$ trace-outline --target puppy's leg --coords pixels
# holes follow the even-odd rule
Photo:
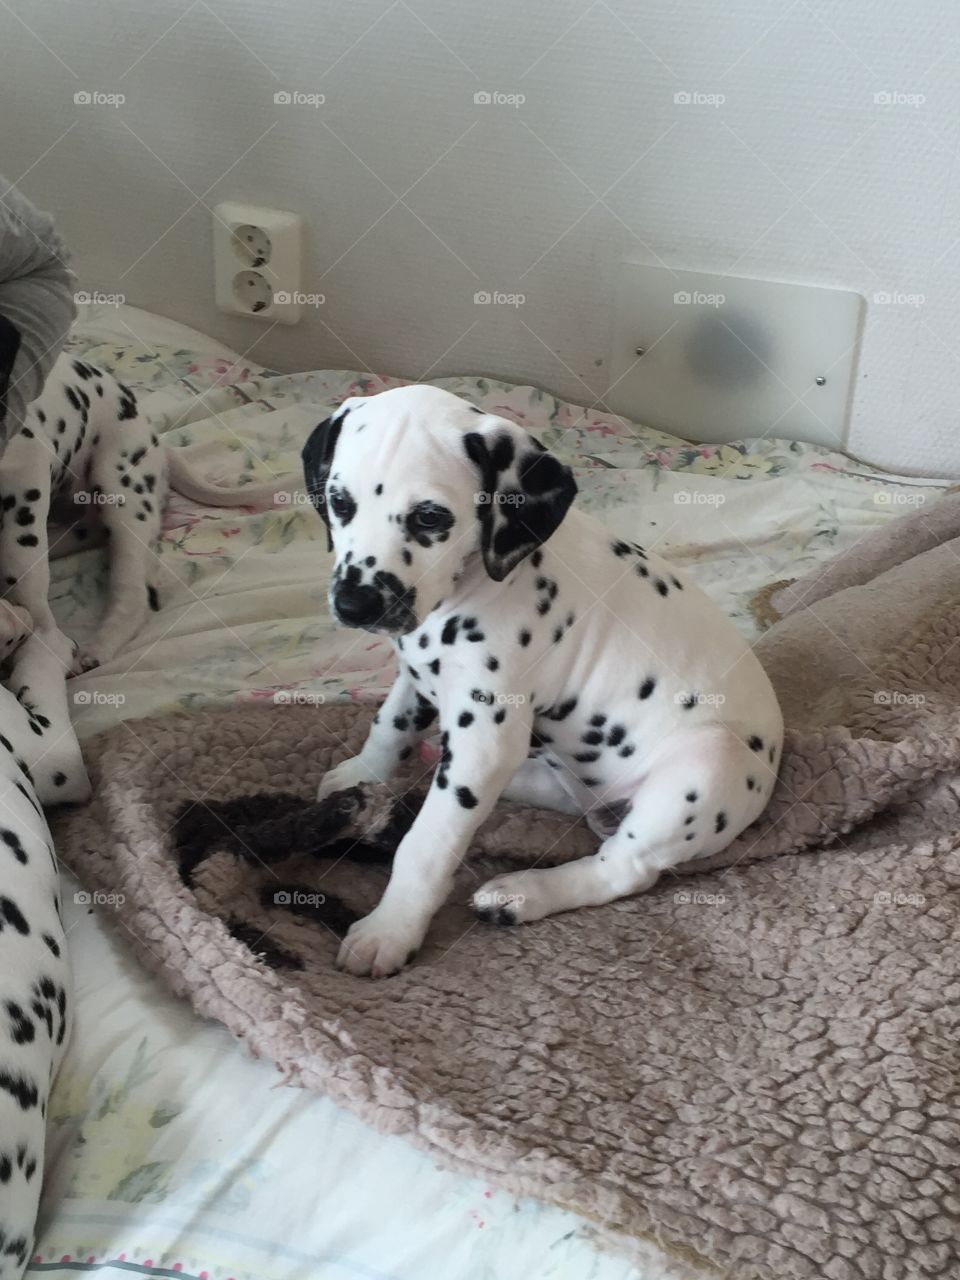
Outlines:
[[[318,801],[337,791],[368,782],[386,782],[394,772],[399,762],[406,758],[437,715],[436,709],[420,695],[405,668],[401,668],[382,706],[374,718],[365,743],[359,754],[342,762],[324,776],[318,790]]]
[[[714,854],[726,847],[764,809],[774,778],[773,770],[733,732],[722,725],[707,727],[674,735],[651,763],[617,832],[604,841],[596,854],[561,865],[504,874],[487,882],[473,895],[473,908],[482,919],[508,924],[533,921],[558,912],[602,904],[649,889],[663,871],[686,860]]]
[[[110,539],[110,583],[107,609],[93,644],[82,656],[84,670],[111,660],[140,632],[150,607],[150,584],[156,571],[165,487],[162,451],[147,421],[139,414],[132,393],[119,386],[115,420],[102,430],[102,440],[92,459],[90,477],[93,490],[101,494],[100,514]]]
[[[34,629],[39,633],[60,633],[48,602],[50,582],[46,525],[50,502],[50,473],[48,460],[37,449],[14,462],[5,458],[2,475],[3,497],[2,528],[0,532],[0,568],[4,596],[11,603],[25,608],[33,619]]]
[[[349,930],[338,955],[337,965],[356,975],[387,976],[401,969],[418,949],[432,917],[448,895],[455,872],[477,827],[489,815],[503,788],[523,760],[530,740],[531,714],[521,706],[511,705],[499,721],[503,708],[486,707],[483,715],[472,714],[469,725],[461,725],[458,718],[464,706],[472,706],[468,694],[460,707],[442,706],[441,713],[448,727],[443,734],[444,753],[422,809],[397,849],[388,886],[378,907]]]
[[[17,715],[8,714],[3,730],[17,754],[30,770],[36,794],[42,804],[75,803],[89,799],[91,789],[69,713],[66,677],[73,662],[73,645],[62,633],[48,634],[28,636],[17,653],[6,685],[16,698]]]
[[[91,646],[81,656],[82,669],[87,670],[111,660],[139,633],[146,619],[149,608],[149,579],[157,560],[156,544],[160,530],[160,512],[155,509],[141,522],[127,503],[104,504],[102,517],[110,536],[108,604],[96,636]]]

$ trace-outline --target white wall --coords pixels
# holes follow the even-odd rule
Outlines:
[[[612,322],[612,286],[622,257],[744,274],[925,296],[924,305],[869,306],[848,447],[873,461],[903,469],[960,472],[955,405],[960,352],[959,7],[954,0],[727,0],[595,0],[351,0],[174,0],[10,0],[1,7],[0,169],[41,205],[58,211],[86,285],[124,293],[128,301],[186,321],[279,367],[363,367],[411,376],[483,372],[540,384],[581,403],[603,396]],[[210,205],[226,197],[299,210],[310,224],[306,289],[325,293],[327,303],[292,329],[220,315],[212,305]],[[474,306],[473,293],[483,289],[526,294],[522,308]],[[323,108],[274,106],[278,88],[326,94]],[[121,108],[74,106],[78,88],[127,95]],[[479,89],[526,96],[523,107],[474,105]],[[725,95],[722,107],[674,105],[680,90]],[[874,94],[923,95],[922,105],[878,106]]]

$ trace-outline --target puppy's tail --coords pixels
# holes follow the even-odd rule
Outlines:
[[[230,486],[219,484],[201,475],[184,456],[189,449],[167,447],[167,473],[170,486],[179,493],[192,501],[215,507],[238,507],[267,508],[287,506],[294,503],[296,490],[301,487],[300,478],[292,473],[278,477],[273,481]]]

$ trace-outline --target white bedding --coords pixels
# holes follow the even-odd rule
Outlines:
[[[379,1135],[324,1098],[286,1087],[270,1064],[251,1060],[219,1024],[205,1023],[138,968],[124,947],[123,908],[88,905],[70,881],[67,926],[77,983],[77,1033],[51,1105],[51,1150],[34,1267],[49,1274],[75,1275],[78,1263],[104,1272],[242,1280],[316,1280],[321,1277],[474,1280],[574,1277],[590,1280],[658,1280],[688,1274],[650,1245],[650,1263],[639,1268],[595,1249],[589,1224],[561,1210],[516,1198],[474,1179],[444,1171],[401,1139]],[[945,483],[890,477],[820,449],[774,441],[701,448],[558,402],[536,390],[477,379],[445,379],[440,383],[489,408],[506,408],[577,466],[583,503],[623,534],[662,547],[684,563],[748,632],[753,626],[745,605],[754,588],[774,578],[796,575],[847,546],[871,526],[938,497]],[[162,608],[134,647],[113,664],[74,683],[75,720],[82,737],[122,720],[136,734],[136,717],[168,709],[311,692],[316,697],[376,700],[390,681],[390,647],[382,640],[333,629],[323,603],[327,556],[318,517],[297,500],[276,513],[210,512],[176,498],[164,522]],[[148,413],[179,442],[208,443],[228,475],[251,469],[263,475],[295,469],[305,433],[345,395],[366,393],[394,383],[343,372],[272,375],[190,330],[128,307],[83,315],[74,345],[110,366],[142,396]],[[82,641],[99,614],[104,561],[96,552],[56,563],[52,595],[64,629]]]

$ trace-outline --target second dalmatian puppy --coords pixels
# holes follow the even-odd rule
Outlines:
[[[744,638],[706,594],[658,554],[617,538],[572,505],[577,491],[572,473],[523,429],[432,386],[406,386],[368,398],[351,398],[313,432],[303,452],[308,493],[328,527],[335,559],[329,595],[332,612],[345,624],[392,637],[399,673],[359,755],[339,765],[324,777],[320,796],[361,782],[385,780],[439,716],[443,755],[421,811],[399,847],[383,899],[345,938],[337,962],[354,974],[384,976],[399,970],[417,951],[477,827],[501,797],[584,815],[605,838],[594,856],[502,876],[478,889],[473,904],[481,918],[518,923],[648,890],[663,871],[686,859],[718,853],[761,813],[770,797],[782,749],[783,721],[771,683]]]
[[[278,490],[290,487],[290,476],[273,483],[230,488],[212,484],[195,474],[181,451],[165,446],[140,412],[133,392],[99,366],[63,355],[57,361],[40,397],[29,407],[23,427],[10,441],[0,461],[0,584],[6,600],[29,611],[38,637],[60,635],[49,604],[49,558],[84,549],[105,533],[110,542],[110,586],[107,610],[92,648],[80,656],[78,666],[85,670],[110,660],[139,633],[151,605],[156,607],[157,546],[168,485],[192,500],[215,506],[258,506],[270,503]]]

